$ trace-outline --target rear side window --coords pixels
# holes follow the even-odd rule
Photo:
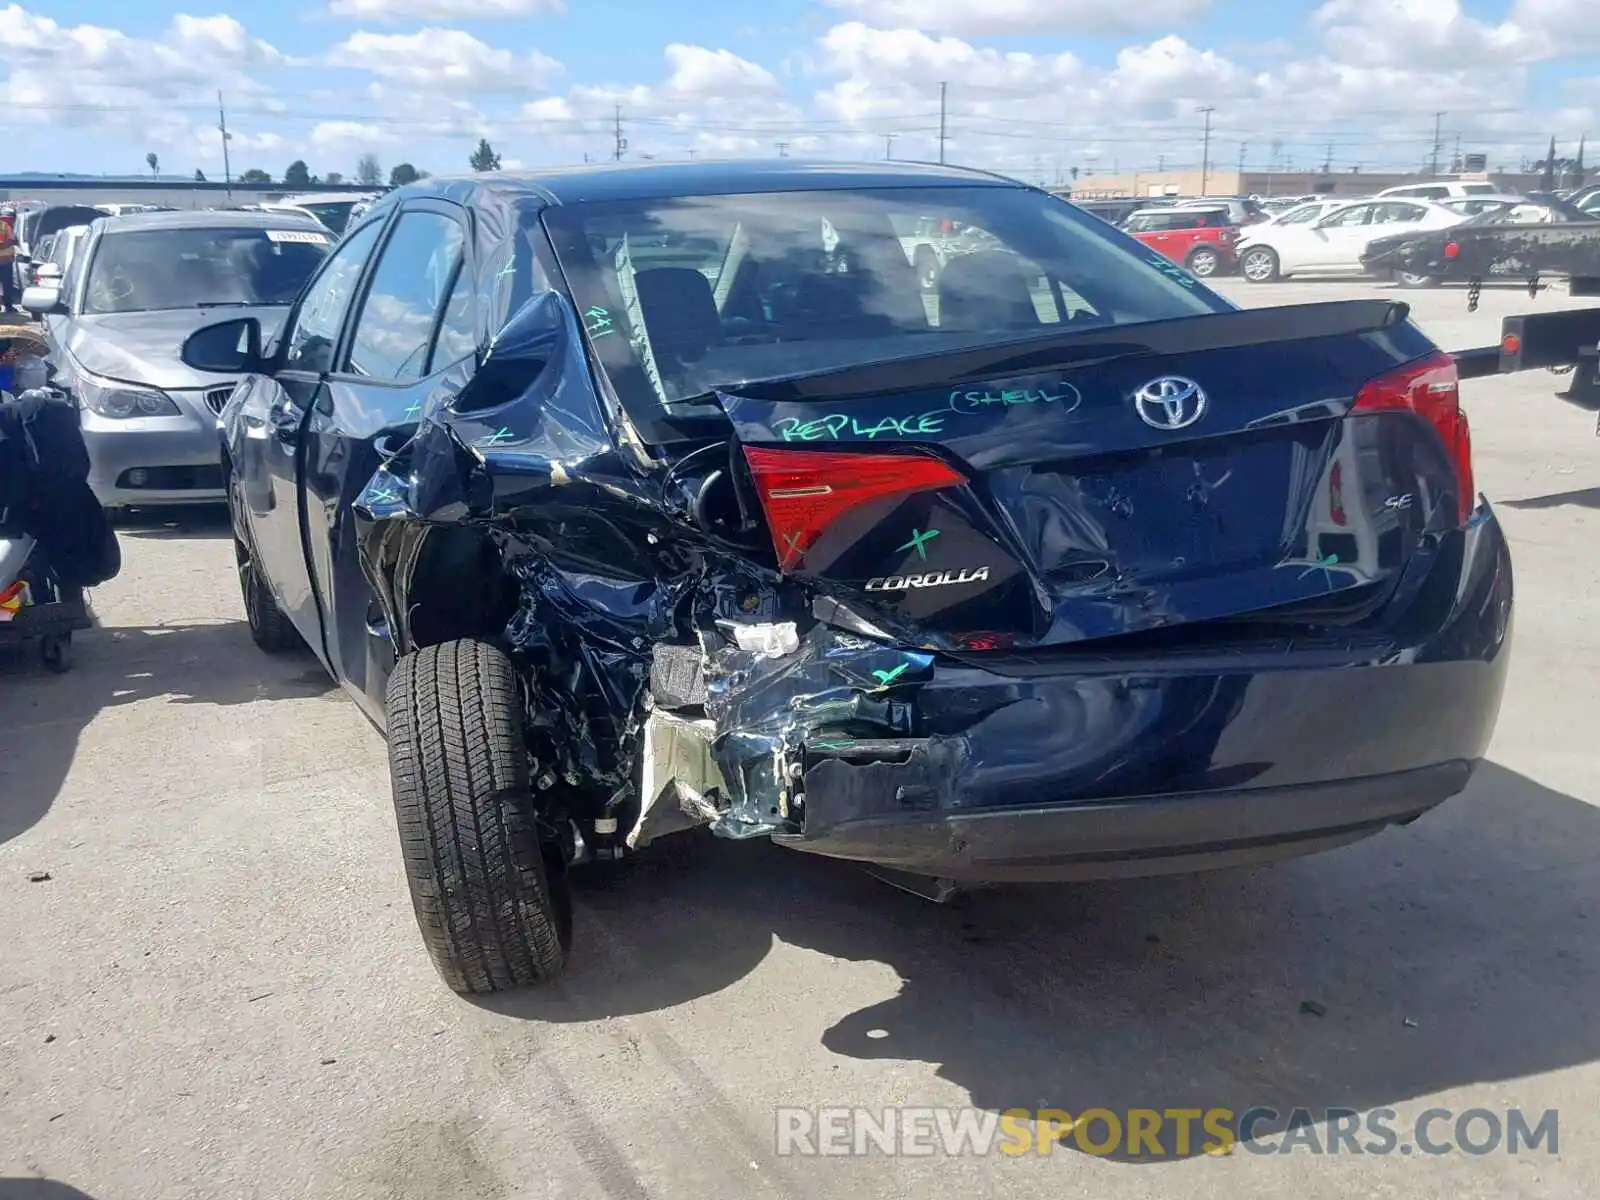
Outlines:
[[[1486,195],[1495,194],[1496,190],[1496,185],[1485,183],[1472,183],[1464,185],[1465,193],[1471,195]]]
[[[421,378],[426,370],[435,327],[462,258],[464,235],[461,224],[441,213],[426,210],[403,213],[383,250],[358,317],[345,366],[346,372],[381,381],[406,382]]]

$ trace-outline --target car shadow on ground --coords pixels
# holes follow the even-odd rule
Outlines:
[[[69,1185],[48,1179],[0,1178],[0,1200],[94,1200],[89,1194]]]
[[[195,540],[227,538],[233,536],[227,506],[219,503],[207,505],[189,505],[127,511],[116,514],[115,521],[118,536],[142,539],[168,539]]]
[[[274,658],[256,652],[244,621],[144,627],[102,627],[74,635],[74,667],[62,676],[47,673],[31,645],[0,651],[0,845],[37,823],[55,800],[75,755],[80,732],[101,710],[153,697],[166,697],[170,704],[229,705],[268,699],[314,696],[333,690],[333,683],[310,652]]]
[[[1568,506],[1569,505],[1588,508],[1600,508],[1600,487],[1567,491],[1520,499],[1497,501],[1503,506],[1514,509],[1544,509]]]
[[[794,1003],[825,1008],[824,1049],[843,1058],[927,1062],[983,1109],[1192,1108],[1275,1108],[1284,1118],[1259,1124],[1257,1135],[1279,1131],[1295,1108],[1379,1108],[1462,1085],[1518,1078],[1600,1059],[1600,1027],[1591,1014],[1600,971],[1594,936],[1600,901],[1592,847],[1600,840],[1600,811],[1503,767],[1485,763],[1467,791],[1416,823],[1334,852],[1252,870],[979,893],[942,908],[889,888],[852,867],[757,843],[735,844],[689,835],[665,840],[626,877],[578,888],[576,945],[568,976],[554,987],[489,999],[484,1007],[538,1021],[580,1021],[662,1009],[728,987],[756,969],[777,940],[815,952],[817,986]],[[843,961],[888,963],[902,980],[897,995],[859,1011],[830,1012],[827,973]],[[817,1104],[852,1103],[849,1097],[817,1097]]]

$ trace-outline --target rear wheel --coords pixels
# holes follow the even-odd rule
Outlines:
[[[303,642],[290,620],[278,605],[256,559],[245,514],[242,490],[237,478],[230,471],[228,492],[237,572],[251,637],[258,647],[269,653],[280,654],[302,647]]]
[[[1255,247],[1245,251],[1240,260],[1240,270],[1247,281],[1254,283],[1270,282],[1277,279],[1280,273],[1280,266],[1278,257],[1274,251],[1267,247]]]
[[[1215,275],[1221,267],[1221,258],[1217,251],[1208,247],[1200,247],[1193,250],[1188,256],[1185,264],[1190,273],[1198,277],[1205,278]]]
[[[440,975],[458,994],[486,993],[551,981],[563,970],[571,934],[571,909],[559,846],[541,846],[533,814],[527,750],[523,739],[521,695],[513,665],[501,650],[483,641],[459,640],[426,647],[401,659],[390,678],[387,694],[387,732],[394,803],[414,910],[425,944]]]

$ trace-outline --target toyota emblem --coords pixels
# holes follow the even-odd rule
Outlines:
[[[1142,421],[1151,427],[1165,431],[1176,431],[1196,423],[1205,414],[1209,400],[1199,385],[1190,379],[1174,376],[1164,376],[1150,381],[1139,388],[1133,395],[1134,405]]]

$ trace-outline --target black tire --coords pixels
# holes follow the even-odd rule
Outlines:
[[[1265,283],[1277,280],[1280,276],[1280,264],[1277,254],[1271,248],[1258,246],[1246,250],[1240,258],[1240,271],[1247,281],[1254,283]]]
[[[914,257],[914,265],[919,285],[923,291],[932,291],[937,285],[940,273],[940,264],[936,255],[925,247],[918,250]]]
[[[1439,286],[1441,281],[1439,277],[1434,275],[1400,271],[1394,271],[1394,280],[1400,287],[1415,289],[1433,288]]]
[[[243,497],[237,478],[230,472],[228,482],[230,513],[237,572],[251,637],[258,647],[269,654],[282,654],[299,649],[305,644],[288,617],[277,604],[270,587],[256,560],[243,507]]]
[[[1208,247],[1198,247],[1188,255],[1185,264],[1190,273],[1200,278],[1207,278],[1218,274],[1221,266],[1221,256],[1217,251]]]
[[[415,916],[433,963],[449,987],[461,994],[487,993],[552,981],[562,972],[571,938],[570,899],[559,850],[541,846],[534,824],[527,749],[523,740],[520,692],[512,663],[502,651],[483,641],[459,640],[426,647],[398,661],[387,688],[387,732],[394,804]]]

